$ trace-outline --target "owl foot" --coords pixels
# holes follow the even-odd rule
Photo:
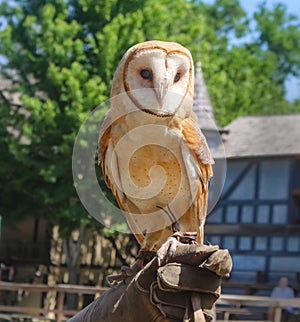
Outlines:
[[[109,286],[112,286],[118,284],[119,282],[123,282],[126,278],[131,276],[132,275],[130,269],[130,267],[126,267],[125,266],[121,267],[121,272],[120,274],[116,274],[108,275],[106,279]]]
[[[107,276],[107,281],[110,287],[111,286],[112,286],[119,283],[124,281],[128,278],[130,278],[136,275],[151,259],[155,257],[155,252],[140,250],[136,262],[131,267],[127,266],[122,266],[121,269],[121,273],[119,274],[114,274]]]
[[[167,240],[160,248],[157,252],[158,261],[158,265],[161,266],[162,262],[163,262],[167,261],[168,257],[170,257],[174,256],[178,245],[183,244],[197,244],[196,240],[197,236],[197,232],[191,232],[183,233],[178,231],[168,238]]]
[[[106,279],[109,286],[112,286],[124,281],[125,281],[125,279],[132,277],[137,274],[138,270],[137,271],[133,264],[133,266],[132,267],[126,266],[122,266],[121,269],[121,273],[117,274],[108,275]]]

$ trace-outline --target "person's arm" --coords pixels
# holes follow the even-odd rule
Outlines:
[[[232,265],[231,258],[227,250],[219,250],[218,246],[192,245],[184,245],[178,247],[174,256],[163,266],[159,267],[157,258],[155,258],[133,277],[111,288],[89,305],[69,320],[67,322],[131,322],[135,321],[150,322],[168,322],[176,320],[180,321],[191,318],[196,322],[210,321],[212,317],[210,310],[220,294],[221,276],[229,274]]]

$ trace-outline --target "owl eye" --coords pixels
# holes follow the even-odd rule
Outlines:
[[[174,82],[178,82],[180,79],[181,75],[178,71],[178,74],[177,72],[174,78]]]
[[[152,71],[148,69],[142,69],[140,73],[140,74],[143,79],[152,80]]]

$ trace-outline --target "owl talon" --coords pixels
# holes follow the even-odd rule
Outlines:
[[[131,267],[127,266],[122,266],[121,269],[121,273],[119,274],[114,274],[107,276],[106,280],[109,286],[112,286],[119,283],[125,281],[127,277],[128,278],[135,276],[140,270],[144,268],[144,267],[151,259],[155,257],[155,253],[151,251],[147,251],[141,250],[136,261]]]
[[[195,232],[187,232],[185,233],[177,232],[172,235],[172,236],[176,238],[180,243],[187,244],[197,244],[196,240],[197,238],[197,233]]]
[[[172,236],[167,239],[167,240],[160,248],[157,252],[158,262],[158,266],[161,266],[163,262],[167,261],[168,257],[170,257],[174,256],[175,252],[176,252],[177,246],[179,243],[179,242],[175,236]]]
[[[167,241],[163,244],[157,252],[158,261],[158,265],[161,266],[162,262],[167,261],[168,257],[172,257],[175,255],[176,251],[178,245],[183,244],[197,244],[196,240],[197,236],[197,233],[191,232],[183,233],[179,232],[175,232],[172,236],[169,237]]]
[[[121,267],[121,273],[108,275],[106,279],[109,286],[112,286],[124,281],[125,281],[126,278],[129,278],[135,276],[140,269],[140,266],[139,268],[134,264],[132,267],[124,266]]]

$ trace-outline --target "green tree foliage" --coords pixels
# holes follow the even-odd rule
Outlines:
[[[1,86],[0,97],[2,104],[0,110],[0,173],[1,177],[0,196],[0,212],[13,221],[25,215],[44,216],[54,224],[60,224],[62,236],[68,237],[72,229],[90,223],[91,219],[81,205],[73,186],[71,158],[74,141],[80,126],[92,109],[108,98],[113,73],[119,60],[128,48],[138,42],[153,39],[158,39],[179,42],[190,49],[195,60],[201,59],[205,77],[219,124],[224,125],[239,115],[299,111],[299,100],[292,104],[285,100],[284,82],[290,74],[299,76],[300,61],[299,22],[294,16],[288,15],[284,6],[280,4],[270,10],[263,3],[254,15],[257,22],[256,33],[252,33],[249,23],[249,19],[237,0],[216,0],[212,6],[201,1],[174,0],[46,0],[2,0],[0,10],[3,24],[0,32],[1,78],[11,81],[4,91]],[[17,103],[11,101],[17,92]],[[13,129],[13,135],[6,129]],[[233,38],[241,40],[233,43]]]
[[[295,16],[287,14],[286,7],[282,4],[278,4],[272,9],[267,9],[266,4],[262,3],[258,8],[253,17],[256,23],[254,31],[251,30],[250,17],[245,16],[237,1],[225,0],[227,1],[215,1],[215,5],[207,6],[209,23],[213,25],[219,37],[214,41],[211,50],[201,48],[203,67],[206,80],[217,119],[220,125],[224,125],[240,115],[259,114],[273,114],[288,113],[300,111],[296,103],[290,103],[285,98],[286,91],[284,86],[285,82],[291,74],[299,78],[300,66],[300,21]],[[218,47],[221,38],[223,41]],[[218,21],[213,23],[214,19]]]
[[[78,34],[82,28],[74,19],[69,21],[68,16],[67,4],[62,2],[33,5],[29,1],[15,7],[2,2],[2,12],[8,20],[8,25],[1,33],[1,43],[0,48],[1,54],[7,58],[7,63],[2,66],[3,77],[11,80],[10,87],[11,92],[20,94],[20,106],[11,107],[6,103],[2,108],[7,115],[5,119],[6,125],[12,127],[18,135],[7,137],[8,151],[19,162],[23,172],[17,176],[13,176],[13,180],[19,182],[18,187],[24,195],[30,194],[32,205],[30,215],[45,216],[55,223],[61,219],[70,230],[81,220],[85,220],[82,209],[76,199],[72,181],[71,164],[70,159],[76,131],[86,116],[88,108],[92,109],[103,99],[106,86],[96,72],[92,73],[85,68],[85,60],[84,45]],[[22,209],[27,202],[19,202],[14,206]],[[27,137],[27,143],[22,142],[21,137]],[[6,198],[3,198],[2,207],[6,202]],[[9,211],[14,217],[15,211]],[[11,190],[12,196],[16,190]],[[24,216],[29,213],[23,212]]]
[[[272,55],[277,68],[274,71],[272,80],[277,82],[281,85],[284,83],[288,75],[299,76],[300,62],[299,56],[300,44],[300,25],[299,18],[296,16],[291,14],[287,14],[285,4],[280,4],[276,5],[273,10],[266,9],[263,2],[259,7],[259,11],[255,13],[254,17],[257,23],[257,27],[256,28],[259,33],[258,40],[258,44]]]

